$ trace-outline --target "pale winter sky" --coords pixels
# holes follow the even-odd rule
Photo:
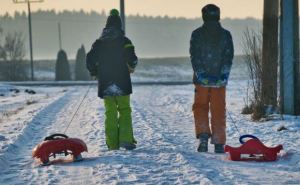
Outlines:
[[[205,5],[209,3],[213,3],[219,6],[221,9],[222,18],[228,17],[229,18],[239,18],[252,17],[262,19],[263,0],[125,0],[126,4],[126,13],[132,15],[140,14],[141,15],[150,15],[155,16],[159,15],[163,16],[166,15],[174,17],[182,17],[193,18],[201,16],[201,8]],[[44,0],[44,3],[36,3],[32,4],[33,11],[40,9],[53,9],[60,11],[65,9],[70,10],[78,10],[82,9],[86,11],[90,11],[93,10],[99,12],[103,10],[108,11],[113,8],[119,8],[119,0]],[[0,0],[0,5],[1,9],[0,14],[8,12],[12,14],[16,11],[27,11],[27,6],[24,4],[14,4],[12,0]],[[17,0],[20,1],[28,1],[26,0]]]

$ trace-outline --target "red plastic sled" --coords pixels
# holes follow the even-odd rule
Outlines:
[[[82,140],[75,138],[67,138],[69,137],[63,134],[55,134],[45,138],[45,140],[34,148],[32,152],[32,157],[35,158],[40,159],[41,162],[45,165],[49,164],[49,157],[53,156],[55,158],[57,154],[63,154],[66,156],[70,154],[73,156],[73,160],[76,161],[82,160],[82,158],[81,153],[85,151],[87,152],[88,150],[86,145]]]
[[[282,144],[277,146],[278,147],[266,147],[259,139],[254,136],[248,135],[240,137],[240,142],[243,144],[239,147],[233,147],[226,145],[225,148],[225,152],[229,152],[229,159],[235,161],[273,161],[277,160],[277,153],[279,153],[283,148]],[[247,137],[253,138],[244,143],[242,139]]]

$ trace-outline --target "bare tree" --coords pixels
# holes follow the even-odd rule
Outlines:
[[[246,105],[252,109],[252,116],[253,120],[258,120],[263,117],[265,113],[264,110],[264,105],[262,99],[262,38],[261,34],[259,34],[255,32],[248,29],[244,32],[244,35],[243,46],[245,57],[245,61],[247,65],[248,69],[248,72],[250,80],[250,91],[252,95],[252,97],[250,94],[250,101],[251,105]]]
[[[23,59],[25,56],[25,52],[24,39],[22,35],[22,33],[15,32],[14,34],[8,33],[8,34],[5,38],[5,43],[4,48],[7,54],[7,59],[11,61],[14,60],[23,60]]]
[[[27,76],[26,65],[24,61],[25,53],[24,37],[23,37],[22,33],[14,32],[13,34],[9,33],[5,36],[4,46],[0,48],[0,56],[6,64],[3,72],[5,75],[6,80],[10,80],[14,81],[19,80],[27,80],[28,78]]]

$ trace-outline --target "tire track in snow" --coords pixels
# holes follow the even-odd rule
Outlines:
[[[18,139],[14,143],[10,145],[1,157],[1,161],[0,168],[3,174],[7,174],[8,176],[3,175],[0,182],[6,183],[13,184],[14,181],[19,182],[24,181],[23,177],[27,175],[19,175],[26,173],[31,166],[32,159],[31,156],[31,151],[36,144],[43,139],[44,135],[43,131],[47,129],[50,125],[46,123],[55,115],[57,111],[60,111],[63,106],[65,102],[63,100],[67,98],[67,93],[65,95],[56,100],[38,113],[30,122],[24,130],[22,134],[18,136]],[[30,173],[28,177],[30,180]],[[45,122],[41,122],[42,119]]]
[[[33,171],[35,174],[35,182],[46,182],[46,184],[95,184],[92,178],[85,178],[91,176],[92,172],[90,168],[82,166],[80,163],[69,163],[67,164],[59,164],[41,168],[34,169]],[[87,88],[82,86],[74,88],[71,93],[70,91],[68,102],[67,100],[64,104],[64,108],[56,113],[56,116],[52,125],[47,131],[48,135],[55,133],[62,133],[67,128],[71,118],[75,112],[81,101],[87,91]],[[90,129],[83,129],[84,125],[86,125],[89,120],[86,118],[90,118],[89,113],[90,109],[89,108],[90,102],[89,96],[84,101],[78,112],[75,116],[75,118],[66,132],[69,137],[74,137],[79,138],[86,142],[85,131]],[[87,155],[84,152],[83,155]]]
[[[182,129],[173,129],[177,122],[182,124],[183,122],[178,121],[178,114],[174,118],[165,103],[162,103],[162,94],[155,89],[159,87],[148,87],[143,90],[143,96],[136,96],[133,103],[138,114],[140,114],[145,123],[142,127],[146,127],[145,132],[141,133],[137,133],[138,136],[142,136],[142,148],[138,147],[137,151],[141,151],[145,150],[145,152],[151,155],[157,163],[153,165],[162,171],[153,172],[149,173],[157,177],[157,183],[164,182],[173,184],[199,184],[200,182],[209,184],[210,180],[204,175],[201,168],[196,168],[190,165],[185,155],[190,155],[194,150],[190,151],[186,151],[186,142],[190,142],[194,140],[188,141],[188,138],[183,134]],[[152,180],[148,182],[151,184],[155,184],[156,182]],[[149,98],[142,98],[144,97],[151,97]]]
[[[231,184],[231,179],[226,176],[222,174],[222,171],[219,167],[219,165],[211,165],[215,161],[219,161],[223,162],[224,155],[222,155],[199,153],[196,150],[199,141],[195,139],[194,128],[194,122],[192,112],[193,93],[192,88],[189,95],[186,90],[182,90],[182,86],[176,86],[171,89],[175,91],[164,91],[160,92],[155,90],[149,90],[152,94],[153,97],[159,97],[145,103],[149,104],[153,107],[158,107],[153,110],[154,114],[158,114],[161,116],[159,118],[168,130],[164,136],[164,138],[178,148],[173,152],[178,152],[187,162],[190,168],[195,169],[194,176],[199,176],[199,174],[203,174],[206,177],[203,179],[201,178],[197,183],[209,182]],[[209,145],[209,151],[213,150]],[[187,174],[191,174],[191,172],[186,172]]]
[[[65,107],[74,97],[75,89],[72,89],[64,95],[50,104],[38,113],[35,116],[24,130],[23,132],[14,143],[9,146],[5,153],[1,156],[0,165],[0,172],[5,175],[1,175],[0,184],[17,184],[21,182],[25,184],[33,183],[34,184],[38,182],[42,184],[47,183],[51,183],[51,174],[47,177],[50,179],[39,179],[45,177],[45,176],[39,174],[46,170],[48,175],[50,167],[47,170],[42,168],[36,168],[36,165],[31,157],[31,152],[34,147],[35,146],[42,141],[47,134],[50,129],[55,125],[57,116],[59,116],[58,113],[63,111]]]

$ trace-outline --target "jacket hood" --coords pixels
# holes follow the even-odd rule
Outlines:
[[[124,31],[121,29],[120,29],[113,27],[108,27],[104,28],[101,36],[100,39],[101,40],[105,41],[106,40],[114,40],[120,37],[124,36]]]
[[[216,21],[207,21],[203,23],[203,27],[204,29],[208,29],[212,30],[215,29],[219,29],[221,26],[220,22]]]
[[[203,29],[203,33],[208,40],[211,40],[209,41],[213,43],[217,43],[219,42],[221,38],[219,37],[223,34],[221,34],[222,30],[221,24],[217,21],[208,21],[204,22],[204,23],[202,27]]]

